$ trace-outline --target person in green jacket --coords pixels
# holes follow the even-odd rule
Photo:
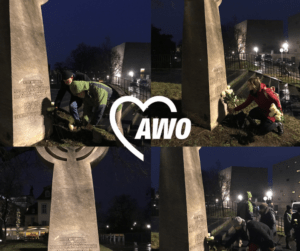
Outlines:
[[[88,123],[87,128],[91,130],[94,126],[99,124],[102,118],[103,114],[108,102],[113,94],[113,90],[108,86],[102,83],[83,81],[73,81],[70,85],[70,89],[73,95],[77,96],[83,99],[84,106],[83,109],[83,120]],[[118,126],[123,134],[122,125],[120,129],[121,121],[122,105],[120,105],[117,110],[116,115],[116,121]],[[94,107],[94,112],[93,110]]]

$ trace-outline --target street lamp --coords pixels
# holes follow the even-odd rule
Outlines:
[[[272,191],[270,189],[266,194],[268,199],[271,200],[273,195]]]
[[[284,50],[285,54],[286,52],[286,56],[287,58],[288,46],[289,46],[287,42],[285,42],[282,46]]]
[[[148,230],[151,226],[150,224],[147,224],[147,225]]]
[[[109,225],[107,225],[106,228],[109,228]]]
[[[265,195],[263,199],[266,203],[267,200],[267,197]]]
[[[218,202],[218,199],[216,199],[216,202]]]
[[[243,198],[243,196],[242,195],[238,195],[238,199],[241,201]]]
[[[257,56],[258,48],[259,47],[254,47],[254,51],[256,52],[256,56]]]
[[[283,48],[280,48],[281,55],[281,59],[283,62],[283,50],[284,52]]]

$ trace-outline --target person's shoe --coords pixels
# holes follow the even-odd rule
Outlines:
[[[281,122],[277,122],[277,127],[279,136],[281,136],[282,135],[284,131],[283,130],[283,124]]]

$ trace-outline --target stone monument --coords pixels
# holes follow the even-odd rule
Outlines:
[[[227,85],[226,76],[224,53],[219,12],[219,6],[222,0],[184,0],[184,14],[182,60],[182,112],[189,118],[196,123],[212,131],[226,115],[227,111],[227,106],[221,101],[220,96],[221,92],[225,90]]]
[[[62,250],[72,251],[81,250],[96,251],[100,251],[95,202],[92,175],[91,168],[95,167],[106,155],[108,148],[102,147],[58,148],[37,147],[37,151],[41,158],[49,166],[53,168],[52,195],[50,215],[50,219],[48,249],[50,251],[64,251]]]
[[[176,147],[161,148],[160,173],[159,193],[160,197],[159,233],[159,241],[160,245],[159,250],[164,251],[203,251],[207,248],[204,241],[208,233],[204,192],[199,153],[200,148],[194,147],[186,147],[182,148]]]
[[[0,70],[1,82],[0,107],[0,143],[7,146],[29,146],[41,140],[46,136],[51,134],[51,121],[45,116],[47,107],[51,100],[47,57],[42,16],[41,9],[41,5],[49,0],[0,0]]]

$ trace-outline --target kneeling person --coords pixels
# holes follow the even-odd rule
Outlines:
[[[99,124],[101,120],[105,110],[107,104],[113,94],[113,90],[108,86],[102,83],[91,82],[85,81],[73,81],[70,86],[70,89],[73,95],[77,96],[83,99],[84,106],[83,111],[83,118],[88,124],[86,129],[92,129],[94,126]],[[122,127],[120,129],[121,118],[120,114],[122,113],[122,105],[120,105],[117,110],[116,115],[116,121],[118,126],[123,134]],[[94,112],[92,111],[94,107]]]

